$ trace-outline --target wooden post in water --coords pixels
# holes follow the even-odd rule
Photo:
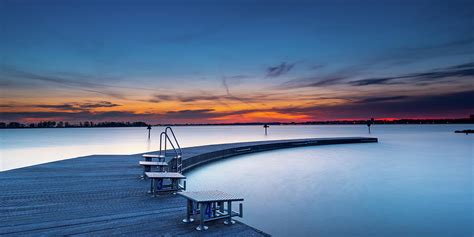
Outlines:
[[[369,119],[371,120],[367,120],[368,131],[370,135],[371,133],[371,126],[374,122],[374,118]]]
[[[270,126],[266,124],[263,126],[265,130],[265,135],[267,135],[267,128]]]
[[[148,125],[147,130],[148,128],[148,139],[150,139],[151,131],[152,128],[151,125]]]

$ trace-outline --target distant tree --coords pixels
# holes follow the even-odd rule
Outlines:
[[[23,125],[17,122],[10,122],[7,127],[10,128],[21,128],[22,126]]]

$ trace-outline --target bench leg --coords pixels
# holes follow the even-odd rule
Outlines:
[[[224,213],[224,202],[220,201],[222,202],[219,202],[219,209],[220,213]]]
[[[196,227],[196,230],[200,231],[201,230],[207,230],[208,228],[208,227],[204,225],[205,217],[205,212],[206,204],[204,203],[199,203],[200,209],[200,223],[198,227]]]
[[[217,203],[216,202],[212,202],[212,207],[211,208],[212,212],[212,216],[215,217],[216,217],[216,213],[217,209],[216,211],[217,207]]]
[[[150,179],[150,183],[151,183],[150,188],[151,189],[147,192],[153,194],[154,192],[154,180],[156,179]]]
[[[194,219],[190,217],[193,213],[193,201],[189,200],[187,200],[187,214],[186,219],[183,219],[184,224],[185,223],[189,223],[194,221]]]
[[[227,202],[228,206],[227,208],[228,208],[227,212],[228,218],[225,222],[224,220],[224,224],[228,225],[229,224],[235,224],[235,221],[232,220],[232,203],[233,202],[229,201]]]
[[[145,173],[150,171],[147,169],[147,166],[143,166],[144,168],[143,174],[141,178],[144,179],[146,179],[147,178]]]

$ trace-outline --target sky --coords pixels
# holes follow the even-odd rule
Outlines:
[[[76,0],[72,1],[20,0],[0,0],[0,121],[38,122],[47,120],[76,122],[83,121],[143,121],[151,123],[226,123],[249,122],[295,122],[377,118],[382,119],[407,118],[465,118],[474,112],[474,1],[305,1],[301,0],[273,1],[252,0],[202,1],[110,1]]]

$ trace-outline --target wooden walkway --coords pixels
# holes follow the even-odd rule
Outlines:
[[[142,173],[142,167],[137,164],[142,159],[140,154],[135,155],[96,155],[60,161],[7,171],[0,172],[0,236],[72,235],[89,236],[131,235],[136,236],[196,236],[200,235],[213,236],[229,235],[234,236],[263,236],[268,235],[242,223],[226,226],[220,223],[210,224],[208,230],[204,232],[195,231],[196,223],[188,224],[180,222],[185,216],[186,200],[178,195],[172,195],[154,198],[147,194],[149,187],[149,181],[140,180],[139,177]],[[232,156],[254,152],[291,147],[351,143],[377,142],[376,138],[333,138],[329,139],[307,139],[252,142],[202,146],[183,149],[183,162],[185,171],[207,162]]]

